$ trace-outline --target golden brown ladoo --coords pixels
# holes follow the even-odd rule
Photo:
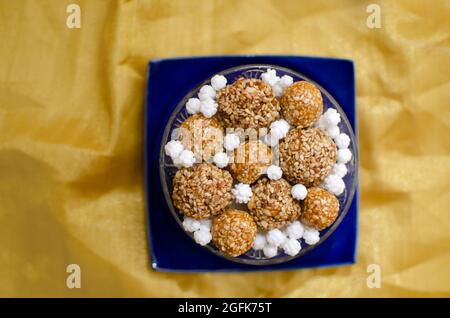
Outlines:
[[[194,154],[197,160],[202,161],[206,161],[216,153],[222,151],[223,147],[224,129],[220,122],[215,118],[207,118],[200,114],[196,114],[188,117],[180,126],[179,135],[179,139],[185,149],[191,150]]]
[[[301,219],[302,223],[318,230],[322,230],[333,224],[337,217],[339,212],[339,202],[335,196],[326,190],[318,187],[313,187],[308,189],[308,193],[305,199],[302,203],[302,212]]]
[[[217,115],[219,119],[226,128],[255,128],[268,127],[270,123],[279,118],[279,114],[280,108],[278,100],[274,96],[271,86],[260,80],[253,79],[240,78],[233,83],[218,91],[217,96],[218,110]]]
[[[330,173],[333,166],[336,162],[336,147],[333,141],[325,132],[318,128],[311,128],[305,129],[298,128],[290,130],[287,135],[280,143],[279,147],[280,161],[280,166],[283,172],[284,177],[293,184],[299,183],[308,187],[320,185],[323,181]]]
[[[300,216],[301,211],[301,207],[298,201],[294,200],[291,194],[291,186],[285,179],[274,180],[270,180],[266,178],[261,178],[256,184],[252,186],[252,190],[253,194],[248,206],[250,213],[259,227],[264,230],[269,230],[282,227],[295,220]]]
[[[179,169],[176,174],[173,180],[173,191],[172,196],[175,207],[179,209],[184,215],[197,219],[202,219],[209,218],[218,214],[231,203],[232,199],[231,189],[233,180],[231,175],[228,171],[220,169],[213,165],[208,163],[201,163],[192,167]]]
[[[270,165],[272,161],[272,149],[257,139],[240,144],[238,148],[233,151],[230,160],[231,163],[230,170],[233,176],[240,182],[250,184],[254,183],[266,170]]]
[[[240,210],[228,209],[215,219],[212,226],[212,241],[217,246],[220,251],[229,256],[236,257],[245,253],[251,248],[257,232],[257,227],[251,216],[246,212]]]
[[[311,126],[320,116],[323,110],[323,102],[320,90],[313,84],[306,81],[298,81],[289,86],[284,92],[280,101],[282,114],[284,117],[291,125],[303,128]]]

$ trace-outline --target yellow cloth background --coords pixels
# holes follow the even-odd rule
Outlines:
[[[179,296],[183,297],[210,296],[450,296],[450,105],[450,1],[444,1],[232,1],[146,1],[58,0],[22,1],[0,0],[0,296]],[[146,64],[152,58],[175,56],[248,53],[312,55],[350,58],[355,61],[360,145],[361,202],[358,263],[353,266],[272,273],[194,274],[157,273],[150,269],[147,249],[143,179],[143,119]],[[66,266],[72,263],[81,265],[82,287],[76,290],[66,288]],[[82,29],[67,29],[66,5],[77,2],[81,8]],[[366,25],[368,3],[381,4],[382,29],[369,29]],[[379,290],[366,287],[367,266],[374,263],[382,267],[382,285]]]

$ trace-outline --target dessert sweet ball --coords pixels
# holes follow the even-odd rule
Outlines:
[[[306,81],[298,81],[287,87],[282,96],[280,101],[282,114],[284,117],[291,125],[303,128],[311,126],[320,116],[323,110],[323,104],[321,92],[315,85]]]
[[[231,192],[233,179],[229,172],[221,169],[209,163],[202,163],[191,167],[178,170],[173,180],[173,192],[172,197],[175,207],[179,209],[184,215],[197,219],[202,219],[211,217],[220,213],[226,207],[232,202],[232,196]]]
[[[197,114],[188,117],[182,124],[179,131],[179,139],[185,149],[192,151],[196,159],[206,161],[215,154],[221,151],[223,146],[224,129],[220,122],[215,118],[206,118],[201,114]]]
[[[290,130],[287,135],[279,144],[280,165],[287,180],[293,183],[300,183],[307,187],[316,186],[322,183],[325,177],[329,175],[333,166],[336,162],[336,156],[337,152],[336,147],[333,141],[325,132],[318,128],[309,128],[305,129],[298,128]]]
[[[332,225],[338,216],[339,208],[339,202],[335,196],[326,190],[318,187],[313,187],[308,189],[308,193],[305,199],[302,203],[302,212],[301,219],[302,223],[318,230],[322,230]]]
[[[257,128],[266,127],[279,117],[280,106],[278,101],[274,95],[271,86],[261,80],[253,79],[240,78],[233,83],[227,86],[217,92],[217,102],[218,106],[217,113],[219,119],[225,127],[240,128]]]
[[[258,140],[251,140],[241,144],[234,150],[231,156],[230,163],[231,161],[230,170],[233,176],[240,182],[250,184],[254,183],[266,170],[270,165],[272,161],[272,150],[265,144]]]
[[[301,215],[301,206],[291,195],[291,186],[285,179],[274,180],[270,180],[266,178],[261,178],[252,188],[253,195],[248,204],[248,208],[252,216],[259,227],[264,230],[269,230],[282,227],[295,220]]]
[[[223,253],[229,256],[236,257],[245,253],[252,247],[255,236],[256,238],[257,227],[252,217],[246,212],[240,210],[228,209],[224,212],[213,221],[212,230],[212,241]]]

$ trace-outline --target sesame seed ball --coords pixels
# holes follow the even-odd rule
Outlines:
[[[291,195],[291,186],[285,179],[271,180],[262,177],[252,188],[253,195],[248,205],[248,207],[250,212],[258,226],[264,230],[271,230],[276,228],[280,228],[284,226],[298,218],[301,212],[301,207],[298,201],[294,200]]]
[[[218,214],[231,203],[232,199],[231,189],[233,180],[229,172],[225,170],[220,169],[212,164],[206,163],[201,163],[192,167],[179,169],[176,174],[173,180],[173,191],[172,196],[175,207],[179,209],[184,215],[196,219],[204,219]]]
[[[224,134],[223,126],[220,123],[216,118],[206,118],[201,114],[197,114],[188,117],[180,126],[179,135],[179,139],[185,148],[193,152],[197,160],[201,161],[202,160],[206,161],[215,154],[222,151]]]
[[[231,164],[230,166],[230,170],[234,177],[240,182],[250,184],[254,183],[266,170],[270,165],[272,161],[272,149],[259,140],[251,140],[241,144],[233,152],[230,159]]]
[[[311,128],[305,129],[297,128],[290,131],[286,137],[281,141],[279,146],[280,162],[280,166],[283,170],[283,174],[287,180],[294,184],[299,183],[307,187],[316,186],[322,183],[326,176],[329,175],[333,166],[336,162],[336,147],[333,141],[325,132],[318,128]]]
[[[326,190],[318,187],[313,187],[308,189],[308,195],[302,203],[302,209],[301,222],[306,225],[314,228],[318,230],[322,230],[334,223],[338,215],[339,209],[339,202],[335,196]]]
[[[213,221],[212,230],[212,237],[213,243],[217,246],[220,251],[229,256],[236,257],[248,251],[252,247],[255,237],[256,237],[257,227],[252,217],[246,212],[240,210],[228,209]]]
[[[284,92],[280,101],[282,114],[284,117],[291,125],[303,128],[311,126],[320,116],[323,110],[323,104],[321,92],[315,85],[306,81],[298,81],[289,86]]]
[[[239,78],[238,80],[222,89],[217,92],[218,117],[225,127],[238,128],[257,128],[269,126],[271,122],[279,118],[279,114],[280,108],[278,100],[274,96],[271,86],[260,80],[254,79]]]

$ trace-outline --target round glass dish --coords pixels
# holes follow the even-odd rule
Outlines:
[[[352,202],[356,190],[358,159],[356,140],[353,130],[343,110],[334,98],[322,87],[304,75],[289,69],[273,65],[244,65],[222,71],[218,74],[224,75],[227,79],[228,83],[233,83],[238,77],[255,78],[260,79],[262,74],[269,68],[276,70],[278,76],[288,75],[293,77],[294,81],[304,80],[315,84],[320,90],[322,94],[324,107],[324,111],[329,108],[335,108],[341,116],[341,121],[339,124],[340,131],[350,136],[351,142],[349,147],[353,155],[351,161],[347,163],[348,173],[343,179],[346,186],[344,193],[338,197],[340,205],[339,215],[333,225],[326,229],[320,232],[320,241],[314,245],[307,245],[303,240],[301,241],[302,249],[297,255],[293,256],[286,255],[282,251],[276,256],[272,258],[266,258],[261,251],[250,250],[246,253],[238,257],[230,257],[222,253],[211,243],[203,247],[212,253],[231,261],[244,264],[255,265],[269,265],[283,263],[298,257],[300,257],[318,246],[330,236],[340,224],[345,216]],[[189,92],[178,104],[169,119],[164,132],[160,148],[159,165],[160,179],[166,202],[173,216],[182,229],[194,241],[193,233],[186,232],[182,225],[183,219],[183,215],[174,207],[171,196],[173,189],[172,180],[175,174],[178,169],[173,165],[171,158],[165,155],[164,148],[165,144],[170,141],[173,131],[178,128],[189,115],[186,110],[185,105],[189,98],[196,97],[201,87],[210,83],[208,79]],[[239,205],[240,210],[244,205]]]

